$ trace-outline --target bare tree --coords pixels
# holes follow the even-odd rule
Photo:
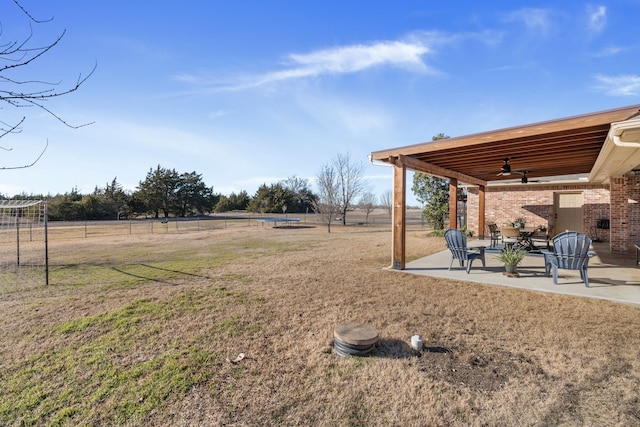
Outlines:
[[[20,13],[29,24],[30,31],[28,35],[11,40],[0,40],[0,95],[0,101],[19,109],[35,108],[45,112],[66,126],[74,129],[90,124],[71,125],[45,105],[50,100],[76,91],[94,73],[96,66],[84,77],[81,73],[74,82],[62,87],[60,81],[49,81],[42,79],[28,79],[17,76],[15,74],[28,75],[32,74],[32,65],[40,58],[51,51],[64,37],[66,29],[50,42],[44,45],[34,45],[33,25],[43,25],[53,20],[52,18],[41,20],[37,19],[28,12],[18,0],[13,0]],[[0,120],[0,138],[20,132],[27,116],[23,116],[11,124]],[[0,169],[12,169],[29,167],[36,163],[42,155],[42,152],[33,163],[21,166],[4,167]],[[3,151],[11,151],[10,147],[0,146]],[[1,31],[0,37],[5,36]]]
[[[381,203],[382,207],[386,210],[390,218],[391,218],[392,214],[393,202],[393,198],[392,191],[390,190],[385,190],[381,196]]]
[[[340,212],[339,195],[339,184],[338,177],[335,170],[332,165],[324,165],[316,177],[316,182],[318,189],[318,193],[317,197],[312,203],[314,211],[319,214],[323,222],[327,224],[329,234],[331,230],[331,224],[336,215]]]
[[[368,185],[365,179],[365,166],[363,162],[353,162],[349,154],[343,155],[339,154],[332,160],[332,166],[334,167],[338,182],[339,200],[340,211],[342,215],[342,223],[346,226],[346,219],[347,211],[352,208],[356,198],[367,189]]]
[[[295,193],[299,193],[306,190],[309,186],[308,180],[303,178],[298,177],[295,175],[288,177],[280,182],[284,187],[290,190]]]
[[[368,225],[368,218],[370,213],[375,209],[377,200],[376,195],[371,192],[365,192],[361,197],[359,203],[360,208],[365,211],[366,215],[366,222]]]

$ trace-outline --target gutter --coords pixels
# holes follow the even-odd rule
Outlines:
[[[632,121],[620,122],[612,124],[613,135],[612,136],[613,141],[616,146],[625,147],[629,147],[640,148],[640,120],[634,120]]]
[[[628,172],[640,165],[640,118],[635,118],[625,121],[612,123],[608,134],[600,152],[589,175],[589,182],[596,183],[609,183],[611,177],[621,177]]]

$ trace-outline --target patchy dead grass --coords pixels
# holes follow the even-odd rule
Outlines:
[[[0,425],[44,424],[73,425],[139,424],[146,425],[542,425],[640,425],[640,309],[615,303],[423,277],[383,270],[390,260],[390,232],[376,228],[335,226],[329,235],[323,227],[258,228],[246,227],[167,235],[101,237],[51,242],[51,286],[0,285]],[[377,327],[381,338],[371,358],[341,358],[332,351],[332,333],[338,323],[360,321]],[[413,258],[443,249],[443,239],[412,230],[408,240],[408,252]],[[408,346],[411,334],[424,335],[426,351],[416,356]],[[230,363],[240,352],[246,355],[239,363]]]

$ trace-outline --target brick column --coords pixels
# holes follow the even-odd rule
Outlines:
[[[610,221],[610,248],[611,252],[627,252],[629,249],[628,235],[629,231],[629,204],[628,206],[629,192],[626,178],[620,177],[610,179],[610,212],[611,216]]]

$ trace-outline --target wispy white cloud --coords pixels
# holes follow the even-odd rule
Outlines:
[[[595,57],[608,57],[617,55],[626,50],[628,49],[616,46],[609,46],[607,47],[602,49],[594,54]]]
[[[337,74],[357,72],[373,67],[387,65],[422,71],[426,71],[427,67],[422,60],[422,56],[431,50],[425,45],[408,43],[400,41],[391,41],[387,42],[381,42],[369,45],[356,45],[318,51],[305,54],[293,54],[289,56],[291,61],[294,65],[293,75],[312,76],[328,73]],[[285,76],[291,71],[284,71]],[[281,73],[275,73],[276,77]]]
[[[640,96],[640,75],[620,75],[616,76],[599,75],[595,76],[599,83],[596,88],[612,96]]]
[[[522,64],[520,65],[507,65],[491,68],[487,71],[496,72],[507,71],[520,70],[524,70],[528,69],[531,65],[532,64]]]
[[[189,84],[208,86],[213,92],[243,90],[275,83],[308,78],[314,78],[326,75],[336,75],[360,73],[374,68],[389,67],[403,69],[413,73],[438,73],[424,61],[424,56],[435,53],[435,48],[440,44],[452,40],[435,32],[413,33],[404,40],[391,40],[349,45],[317,50],[304,53],[291,53],[286,56],[283,66],[279,70],[241,77],[233,82],[213,82],[209,79],[187,73],[175,76],[176,79]]]
[[[597,33],[603,31],[607,23],[606,8],[605,6],[592,6],[587,6],[588,20],[588,27],[589,31]]]
[[[522,22],[530,30],[545,33],[548,31],[551,25],[551,12],[549,9],[535,8],[523,8],[505,15],[505,21],[510,22]]]
[[[197,84],[203,83],[206,81],[203,81],[202,77],[199,77],[193,74],[187,73],[182,73],[174,76],[174,79],[178,81],[186,83]]]
[[[237,77],[232,80],[223,81],[193,74],[185,73],[174,76],[176,80],[199,87],[198,92],[208,91],[212,92],[231,91],[239,91],[289,81],[316,78],[329,75],[339,75],[361,73],[371,69],[385,67],[402,69],[412,73],[429,74],[441,74],[424,60],[426,55],[435,55],[442,46],[459,43],[465,40],[477,40],[485,44],[499,44],[503,39],[504,33],[489,31],[477,33],[446,33],[435,31],[418,31],[409,34],[402,39],[356,44],[316,50],[305,53],[289,53],[279,70]]]
[[[416,72],[427,72],[431,69],[425,64],[422,57],[432,50],[424,44],[399,41],[386,41],[369,44],[361,44],[314,51],[304,54],[289,54],[285,69],[247,78],[248,81],[235,87],[235,89],[245,89],[272,83],[304,78],[309,78],[327,75],[349,74],[360,72],[376,67],[388,66],[402,68]]]
[[[505,37],[505,33],[501,31],[491,30],[486,30],[478,32],[470,32],[450,33],[438,31],[416,31],[406,35],[405,42],[421,46],[427,46],[430,53],[435,53],[444,46],[456,45],[469,40],[476,41],[488,45],[493,45],[501,43]]]
[[[225,111],[221,110],[216,110],[218,111],[213,111],[207,114],[207,116],[208,118],[213,120],[224,116],[227,114]]]

